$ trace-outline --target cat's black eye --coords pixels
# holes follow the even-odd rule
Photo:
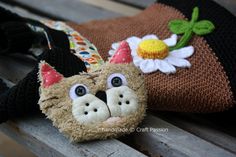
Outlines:
[[[83,86],[77,86],[75,90],[75,94],[78,96],[82,96],[86,94],[87,92],[85,87]]]
[[[76,99],[77,98],[85,95],[89,93],[89,89],[85,86],[87,85],[81,84],[76,84],[72,86],[70,90],[69,94],[72,100]]]
[[[114,73],[110,75],[107,80],[107,87],[110,88],[123,86],[127,86],[128,83],[127,82],[126,78],[123,74],[119,73]]]
[[[113,79],[112,77],[111,83],[113,87],[118,87],[122,86],[123,82],[122,84],[122,79],[119,77],[114,77]]]

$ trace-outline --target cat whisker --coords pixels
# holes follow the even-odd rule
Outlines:
[[[47,98],[41,101],[42,102],[43,102],[55,99],[59,99],[59,98],[55,96],[53,97]]]

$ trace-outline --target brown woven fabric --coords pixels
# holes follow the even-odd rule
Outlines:
[[[195,52],[193,56],[189,59],[192,65],[191,69],[178,69],[176,74],[168,75],[158,72],[146,75],[146,83],[148,87],[148,93],[149,99],[148,101],[149,109],[156,110],[181,111],[182,112],[214,112],[226,110],[234,105],[233,95],[229,85],[228,79],[221,65],[213,51],[202,37],[194,37],[190,44],[194,46]],[[71,23],[70,24],[73,28],[77,29],[80,33],[91,41],[97,46],[100,53],[105,60],[107,59],[109,50],[112,43],[123,40],[131,36],[136,36],[141,37],[148,34],[155,34],[162,39],[168,38],[171,34],[167,28],[168,22],[172,19],[183,19],[184,15],[174,8],[161,4],[154,4],[143,12],[133,17],[124,17],[108,20],[94,21],[79,25]]]

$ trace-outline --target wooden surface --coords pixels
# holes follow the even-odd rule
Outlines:
[[[26,5],[24,6],[29,6],[33,8],[35,8],[35,10],[39,10],[46,13],[59,18],[68,20],[76,22],[83,22],[95,19],[102,19],[114,17],[121,16],[120,14],[106,10],[95,7],[85,3],[78,0],[69,0],[15,0],[15,2],[17,2]]]
[[[145,8],[149,6],[156,1],[159,1],[157,0],[113,0],[115,1],[124,3],[132,6],[136,6],[140,8]],[[216,2],[227,9],[228,10],[233,14],[236,16],[236,0],[213,0]]]
[[[4,148],[4,151],[2,151],[0,150],[0,157],[20,157],[18,156],[25,157],[37,157],[32,153],[28,151],[30,150],[28,150],[19,144],[17,143],[1,132],[0,133],[0,149],[2,149]]]
[[[70,157],[74,157],[83,156],[83,157],[90,156],[132,156],[143,157],[145,156],[132,148],[122,143],[115,139],[106,140],[102,141],[96,141],[76,144],[72,144],[60,133],[59,133],[57,129],[53,127],[50,121],[45,119],[44,117],[37,116],[35,117],[27,118],[4,124],[0,127],[3,132],[8,135],[12,137],[19,142],[27,146],[31,150],[38,156],[47,157],[45,156],[62,157],[66,156]]]
[[[167,157],[173,157],[171,156],[179,157],[183,157],[181,156],[188,157],[201,157],[205,156],[210,157],[214,157],[218,156],[223,157],[223,156],[232,157],[236,155],[232,153],[231,152],[217,146],[217,145],[213,144],[209,141],[207,141],[182,129],[181,129],[174,125],[163,120],[162,119],[152,115],[148,115],[145,119],[141,127],[146,128],[159,128],[168,129],[168,131],[138,133],[134,134],[135,138],[138,142],[143,143],[143,147],[147,150],[153,154],[157,154],[158,153]],[[213,134],[215,133],[213,132],[209,132]],[[236,141],[232,141],[230,142],[234,142]],[[231,141],[226,141],[229,142]]]
[[[231,157],[236,156],[236,140],[235,121],[231,121],[233,125],[222,128],[214,123],[209,117],[200,115],[164,113],[148,114],[144,121],[139,128],[146,128],[163,129],[166,131],[148,132],[140,132],[140,130],[130,135],[116,139],[101,141],[88,142],[79,144],[71,143],[52,126],[51,122],[40,115],[33,117],[24,118],[6,123],[0,126],[0,130],[20,143],[24,145],[37,155],[45,157],[50,156],[123,156],[156,156],[173,157],[180,156],[203,157],[201,156]],[[135,0],[119,0],[119,4],[114,1],[100,0],[95,1],[89,0],[56,0],[52,1],[44,0],[16,0],[16,3],[0,3],[0,5],[5,7],[24,16],[37,19],[48,18],[43,15],[57,19],[71,20],[77,22],[82,22],[94,19],[101,19],[115,17],[125,15],[132,15],[140,12],[142,8],[149,6],[154,0],[137,1]],[[32,58],[14,55],[10,57],[0,57],[0,76],[8,80],[8,84],[12,85],[25,76],[32,68],[35,62]],[[236,7],[231,0],[224,1],[216,0],[220,3],[224,4],[225,6],[230,5],[229,10]],[[225,120],[230,122],[234,114],[231,113],[229,119]],[[24,10],[27,9],[29,10],[36,9],[31,12]],[[93,2],[100,2],[98,4]]]
[[[168,113],[161,113],[163,114],[159,116],[162,118],[166,121],[170,122],[173,124],[186,131],[212,143],[223,148],[224,149],[236,154],[236,126],[235,128],[236,121],[234,117],[235,114],[231,113],[228,114],[229,118],[224,115],[219,113],[217,117],[219,117],[223,120],[225,124],[228,124],[228,126],[224,126],[219,122],[221,121],[217,121],[217,125],[207,119],[208,118],[213,116],[209,115],[205,115],[206,118],[202,118],[202,116],[195,116],[191,114],[173,114],[173,116],[168,116]],[[229,132],[224,132],[227,131]]]
[[[133,6],[135,6],[141,8],[145,8],[149,6],[155,2],[157,1],[155,0],[113,0],[115,1],[127,4]]]

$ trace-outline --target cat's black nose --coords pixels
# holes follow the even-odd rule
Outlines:
[[[105,91],[99,91],[94,95],[104,102],[107,103],[107,96]]]

